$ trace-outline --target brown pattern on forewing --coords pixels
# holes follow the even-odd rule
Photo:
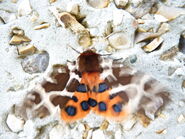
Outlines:
[[[40,94],[34,91],[33,93],[32,91],[32,96],[33,94],[35,98],[33,99],[35,100],[31,100],[36,104],[38,104],[42,101],[41,100]]]
[[[26,107],[31,108],[35,105],[39,104],[41,101],[41,97],[39,93],[35,91],[31,92],[29,92],[26,97],[27,98],[25,102],[24,103],[25,108]]]
[[[117,83],[121,83],[119,84],[124,85],[130,84],[132,79],[133,75],[129,74],[130,73],[121,75],[120,76],[121,72],[120,74],[121,70],[120,68],[116,67],[114,68],[113,66],[113,74],[116,78],[117,79]]]
[[[120,91],[120,92],[113,94],[110,95],[110,99],[114,98],[114,97],[118,96],[122,98],[122,103],[124,104],[128,103],[129,99],[125,91]]]
[[[66,88],[67,91],[70,92],[75,92],[78,85],[80,84],[78,80],[76,79],[72,79],[69,83],[67,87]]]
[[[54,83],[53,83],[46,81],[42,84],[42,86],[45,90],[47,92],[56,91],[60,91],[64,90],[65,87],[69,79],[69,70],[66,66],[60,65],[55,65],[53,68],[53,73],[52,71],[51,78],[55,79],[54,80]],[[59,70],[64,70],[61,74],[59,71]]]
[[[37,118],[41,118],[41,119],[46,117],[50,115],[50,113],[47,107],[45,106],[40,106],[39,108],[35,110],[33,117],[34,118],[39,117]]]
[[[166,105],[169,100],[169,93],[164,86],[162,86],[160,82],[147,75],[144,73],[134,70],[129,67],[125,66],[119,60],[117,61],[113,61],[111,65],[108,61],[109,65],[105,64],[106,68],[106,71],[109,71],[110,73],[105,79],[106,84],[107,84],[112,88],[111,92],[111,96],[115,95],[116,96],[118,92],[122,91],[128,98],[128,104],[130,108],[130,112],[132,113],[136,113],[142,110],[144,114],[151,119],[154,119],[156,112]]]
[[[58,95],[52,95],[50,98],[51,101],[54,106],[58,106],[59,105],[61,109],[64,108],[64,107],[66,104],[71,98],[69,97]]]
[[[52,73],[48,76],[51,78],[48,82],[45,78],[44,80],[41,84],[37,84],[31,91],[29,91],[24,100],[22,104],[16,106],[17,111],[16,109],[17,114],[21,116],[26,119],[39,118],[44,118],[48,116],[57,112],[57,105],[61,108],[63,108],[67,102],[71,99],[71,94],[70,96],[69,94],[74,91],[75,87],[78,85],[78,81],[72,77],[70,77],[70,75],[71,71],[75,71],[76,65],[75,67],[74,62],[72,66],[69,64],[73,69],[69,69],[68,66],[60,65],[55,65],[54,64]],[[64,96],[62,95],[68,94],[69,96]],[[25,112],[20,112],[21,110]],[[67,90],[66,88],[67,85]]]

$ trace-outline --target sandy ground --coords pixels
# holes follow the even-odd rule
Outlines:
[[[66,0],[57,0],[51,4],[48,0],[36,1],[38,0],[30,0],[31,9],[28,7],[20,9],[20,5],[25,0],[1,0],[0,5],[0,15],[3,20],[0,23],[0,105],[0,139],[14,139],[51,138],[82,138],[83,134],[86,129],[85,124],[88,124],[90,127],[87,138],[117,138],[115,139],[123,138],[130,139],[137,138],[142,139],[149,138],[162,139],[160,138],[177,139],[185,139],[185,100],[183,84],[183,80],[185,80],[185,55],[178,50],[174,56],[169,56],[169,60],[160,60],[161,55],[172,47],[178,47],[180,36],[185,30],[185,2],[182,0],[161,2],[156,0],[156,4],[166,5],[172,7],[182,10],[179,15],[174,18],[164,22],[169,25],[169,30],[160,36],[164,39],[162,46],[158,49],[150,53],[145,53],[141,47],[144,43],[134,44],[134,33],[137,27],[133,24],[137,19],[141,19],[146,22],[139,26],[145,29],[152,28],[155,33],[162,23],[160,19],[154,19],[152,14],[145,13],[142,17],[137,18],[125,10],[116,8],[113,1],[109,3],[108,7],[97,9],[90,6],[83,0]],[[167,86],[170,91],[170,103],[166,106],[161,115],[152,121],[147,127],[143,127],[141,123],[128,123],[129,129],[125,130],[123,124],[109,122],[109,126],[104,130],[99,129],[103,121],[102,117],[91,114],[84,119],[71,125],[63,125],[58,122],[58,117],[50,117],[43,120],[30,120],[24,121],[20,118],[14,117],[13,105],[21,103],[28,90],[34,87],[34,85],[45,77],[52,69],[52,65],[57,64],[65,64],[67,60],[71,61],[76,60],[78,54],[66,45],[69,45],[82,52],[82,47],[78,43],[78,35],[60,25],[51,11],[51,7],[58,7],[62,11],[67,11],[67,7],[75,3],[80,6],[80,14],[85,17],[83,22],[87,24],[91,34],[94,38],[91,48],[95,48],[101,54],[112,53],[111,58],[124,58],[127,63],[132,67],[149,74]],[[46,51],[49,55],[49,64],[46,70],[40,73],[28,73],[23,70],[21,63],[23,59],[18,53],[17,48],[23,45],[10,45],[11,31],[14,26],[22,29],[27,37],[32,41],[28,43],[34,45],[40,51]],[[105,41],[105,34],[108,27],[108,23],[112,24],[114,33],[124,30],[131,41],[130,48],[117,50],[112,48],[107,52],[108,41]],[[43,22],[47,22],[51,25],[47,28],[39,30],[33,28]],[[133,56],[138,57],[135,63],[128,63]],[[144,5],[145,9],[141,7],[139,11],[145,11],[148,9]],[[137,5],[137,2],[133,0],[131,2]],[[140,0],[141,5],[151,2],[144,3]],[[148,7],[152,6],[149,3]],[[12,119],[12,114],[15,119]],[[8,117],[10,118],[9,124]]]

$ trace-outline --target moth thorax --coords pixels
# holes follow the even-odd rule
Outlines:
[[[81,73],[86,72],[101,72],[100,60],[100,56],[94,52],[90,50],[83,52],[79,57],[79,70]]]

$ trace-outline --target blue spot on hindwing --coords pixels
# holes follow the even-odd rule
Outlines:
[[[72,106],[67,106],[65,109],[65,110],[69,116],[74,116],[76,113],[76,108]]]
[[[74,102],[78,102],[78,98],[75,96],[73,96],[72,99]]]
[[[107,109],[107,107],[105,103],[103,102],[99,102],[98,107],[99,105],[99,110],[102,111],[106,111]]]
[[[82,110],[87,111],[89,109],[89,105],[87,101],[82,101],[80,104],[82,108]]]
[[[97,105],[97,101],[91,98],[89,98],[88,103],[91,107],[95,107]]]
[[[100,93],[105,91],[109,89],[110,88],[106,85],[108,84],[102,83],[99,84],[98,92],[100,92]]]
[[[120,104],[115,104],[112,106],[114,111],[117,112],[121,112],[122,109],[122,105],[124,104],[122,104],[118,103]]]
[[[77,86],[77,90],[75,91],[82,92],[87,92],[86,86],[84,84],[80,84]]]

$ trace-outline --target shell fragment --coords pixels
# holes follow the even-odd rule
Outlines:
[[[38,30],[46,28],[47,28],[51,25],[48,23],[44,23],[40,25],[34,27],[34,30]]]
[[[172,20],[183,14],[185,14],[185,9],[181,8],[170,7],[163,5],[161,5],[156,13],[158,15],[160,15],[167,19],[168,21],[171,20]]]
[[[16,45],[20,44],[24,42],[30,42],[31,41],[28,37],[19,35],[14,35],[10,41],[9,43],[12,45]]]
[[[145,52],[151,52],[157,48],[164,40],[160,37],[156,38],[151,42],[147,45],[143,47],[141,48],[143,48]]]
[[[18,15],[20,16],[24,16],[29,14],[33,11],[32,10],[29,0],[22,0],[18,7]]]
[[[6,122],[9,128],[14,132],[18,132],[22,130],[23,130],[24,122],[25,124],[24,120],[18,117],[17,117],[13,114],[9,114],[7,118],[7,121]]]
[[[176,55],[179,50],[179,48],[175,46],[171,48],[163,53],[160,57],[161,60],[167,60],[171,59]]]
[[[123,8],[127,5],[128,1],[129,0],[114,0],[115,3],[118,8]]]
[[[108,39],[109,42],[112,47],[116,49],[126,49],[131,47],[131,41],[127,35],[126,34],[122,32],[120,32],[110,35],[110,37]]]
[[[31,44],[27,46],[22,46],[18,47],[18,51],[19,55],[27,55],[32,54],[36,51],[36,47],[35,49],[34,45],[31,45]]]
[[[109,0],[87,0],[87,2],[91,7],[96,8],[98,9],[107,7],[109,3]]]

